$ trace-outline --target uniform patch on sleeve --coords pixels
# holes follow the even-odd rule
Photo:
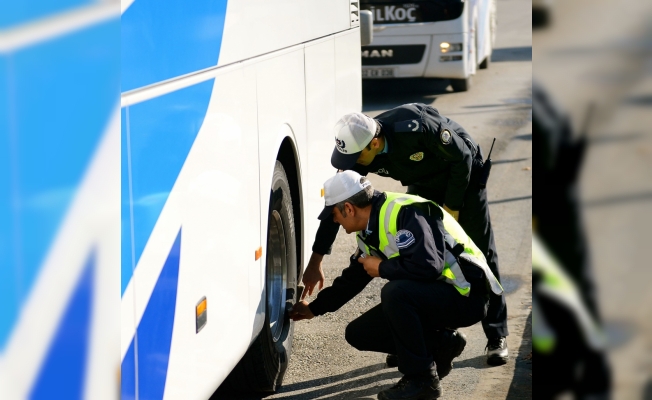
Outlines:
[[[416,119],[412,120],[402,121],[394,123],[394,132],[423,132],[422,122]]]
[[[397,246],[399,249],[403,249],[407,248],[413,244],[414,244],[415,240],[414,236],[413,235],[410,231],[406,230],[401,230],[397,232],[395,239]]]

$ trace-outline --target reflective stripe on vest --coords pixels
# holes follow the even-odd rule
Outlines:
[[[547,354],[553,351],[556,346],[556,335],[553,329],[549,325],[539,306],[535,296],[532,297],[532,330],[533,346],[536,351],[543,354]]]
[[[429,203],[433,206],[439,207],[437,204],[421,197],[407,194],[386,192],[387,199],[381,207],[379,214],[379,243],[380,251],[389,259],[400,256],[400,252],[396,243],[397,220],[400,209],[404,206],[416,203]],[[452,249],[460,242],[464,247],[464,252],[459,256],[484,270],[493,292],[499,295],[504,290],[487,265],[483,254],[463,230],[456,220],[440,207],[444,217],[443,221],[445,232],[444,239]],[[444,269],[439,279],[451,284],[464,296],[468,296],[470,292],[470,285],[466,280],[459,265],[457,258],[448,250],[444,248]],[[370,249],[360,238],[360,231],[357,235],[358,247],[367,254],[373,255],[375,249]]]
[[[568,309],[575,317],[581,329],[588,346],[595,350],[605,349],[606,341],[604,334],[587,309],[573,281],[549,254],[537,236],[533,234],[532,245],[532,263],[533,271],[541,273],[543,278],[535,289],[539,295],[547,297]],[[550,335],[552,331],[546,322],[540,318],[534,318],[540,312],[534,313],[533,309],[533,342],[536,349],[545,352],[554,350],[555,342],[555,337]]]

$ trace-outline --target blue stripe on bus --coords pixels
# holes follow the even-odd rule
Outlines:
[[[135,379],[136,375],[135,360],[135,351],[134,340],[133,338],[127,352],[121,364],[121,373],[120,377],[121,391],[120,400],[132,400],[136,399],[135,391],[136,389]]]
[[[64,399],[84,399],[84,385],[91,327],[91,312],[93,303],[95,270],[96,260],[94,251],[88,259],[62,319],[42,365],[29,397],[31,400],[59,398]]]
[[[138,398],[142,400],[158,400],[163,398],[165,388],[174,323],[178,281],[181,239],[181,230],[179,232],[162,270],[137,329],[136,337],[144,339],[138,341]],[[121,390],[122,400],[135,398],[135,357],[134,342],[133,339],[122,363]]]
[[[135,268],[132,258],[131,213],[130,206],[130,196],[128,144],[127,119],[127,109],[122,107],[121,112],[121,243],[121,295],[123,294]]]
[[[225,19],[227,0],[197,1],[173,0],[137,0],[122,14],[122,78],[121,83],[123,92],[216,65],[218,61]]]
[[[72,10],[78,7],[92,4],[98,2],[95,0],[18,0],[12,1],[8,0],[3,2],[0,14],[0,30],[36,20]]]
[[[123,118],[128,115],[129,131],[126,124],[122,125],[122,250],[122,270],[121,282],[123,294],[168,197],[204,120],[214,83],[213,79],[145,102],[134,105],[123,111]],[[128,169],[129,164],[127,143],[130,146],[133,218],[130,222],[130,193]],[[135,266],[132,262],[132,250],[135,256]],[[133,238],[131,234],[131,225],[133,221]]]
[[[10,125],[10,105],[8,89],[8,57],[0,56],[0,354],[2,354],[5,342],[15,319],[19,306],[17,281],[20,272],[17,266],[17,260],[15,256],[16,245],[14,231],[14,221],[15,215],[12,206],[12,196],[14,192],[12,188],[12,172],[11,163],[13,153],[11,149],[11,136]]]
[[[0,354],[19,313],[19,309],[29,294],[47,253],[83,177],[110,118],[119,103],[119,66],[120,44],[116,39],[119,35],[121,21],[117,18],[4,55],[0,62],[0,96],[6,96],[7,108],[0,108],[0,127],[6,123],[10,129],[0,131],[1,147],[9,144],[11,186],[8,193],[0,193],[13,200],[2,204],[2,214],[12,216],[9,224],[0,224],[0,237],[11,237],[8,258],[0,257],[0,282],[12,282],[0,289]]]

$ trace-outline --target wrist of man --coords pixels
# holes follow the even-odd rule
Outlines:
[[[384,279],[388,279],[387,274],[387,260],[384,260],[379,263],[379,270],[378,268],[379,277]]]
[[[316,300],[309,304],[308,303],[308,307],[314,316],[316,317],[324,314],[327,311],[322,310],[320,306],[319,307],[319,302]]]
[[[326,248],[321,247],[316,244],[314,244],[312,248],[313,255],[314,254],[318,254],[322,256],[329,255],[331,254],[332,246],[330,246]]]

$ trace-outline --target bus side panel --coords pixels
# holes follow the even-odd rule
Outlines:
[[[324,205],[324,200],[321,196],[321,191],[323,184],[335,171],[331,166],[330,159],[334,142],[333,137],[333,126],[340,116],[336,114],[336,95],[333,89],[336,85],[335,39],[330,37],[328,40],[305,46],[307,127],[308,143],[307,163],[308,167],[303,192],[304,214],[306,230],[304,244],[304,257],[306,264],[311,253],[316,231],[319,224],[317,217]]]
[[[225,65],[309,41],[337,32],[349,29],[351,25],[350,18],[350,0],[288,0],[280,1],[258,0],[229,0],[228,4],[224,30],[218,65]]]
[[[175,187],[179,194],[179,208],[182,224],[181,259],[174,326],[165,394],[166,399],[191,398],[208,398],[238,362],[247,349],[254,334],[254,319],[260,300],[259,284],[261,259],[256,260],[256,251],[260,246],[259,195],[257,149],[258,143],[255,92],[255,77],[252,70],[240,69],[216,77],[205,119]],[[198,333],[196,308],[204,297],[207,302],[207,322]]]
[[[295,50],[264,60],[256,64],[259,138],[260,182],[260,217],[261,221],[260,242],[263,248],[262,258],[266,259],[267,249],[267,236],[268,208],[273,172],[277,155],[282,142],[287,136],[291,139],[299,156],[300,176],[304,176],[303,171],[307,170],[306,143],[306,119],[304,69],[304,50],[302,46]],[[260,278],[260,295],[264,295],[264,264],[263,262]],[[285,168],[291,168],[286,164]],[[297,220],[295,224],[301,223]]]
[[[122,308],[133,307],[134,321],[132,328],[122,330],[123,371],[133,369],[137,382],[130,382],[123,378],[122,387],[123,396],[127,395],[131,386],[138,389],[137,397],[162,398],[168,369],[172,330],[174,325],[176,297],[178,292],[178,279],[183,237],[179,200],[178,179],[204,119],[213,84],[210,80],[170,93],[164,94],[126,108],[127,130],[123,137],[123,157],[128,160],[122,164],[129,172],[127,181],[123,181],[122,193],[126,195],[123,207],[123,239],[122,243],[123,263],[133,264],[133,275],[123,276],[124,288]]]
[[[305,26],[305,33],[308,40],[323,37],[350,28],[350,0],[305,0],[301,2],[303,9],[303,19]]]
[[[227,7],[227,12],[224,32],[218,65],[224,65],[256,56],[301,43],[307,40],[305,33],[305,22],[303,18],[302,6],[303,0],[270,1],[266,0],[229,0]]]
[[[360,32],[358,27],[336,37],[335,40],[335,66],[336,70],[335,91],[336,98],[335,103],[335,114],[338,118],[347,113],[362,111],[362,87],[361,72],[360,43]],[[334,136],[329,147],[331,153],[334,145]],[[332,126],[334,126],[337,121],[333,121]]]
[[[335,171],[330,162],[330,158],[334,147],[333,127],[339,118],[346,113],[360,111],[362,107],[361,84],[361,69],[359,53],[360,46],[359,29],[354,29],[338,35],[331,39],[306,46],[305,52],[306,68],[306,97],[308,132],[308,176],[304,184],[304,216],[306,223],[304,250],[306,262],[311,253],[316,231],[319,225],[317,216],[323,207],[324,200],[320,193],[324,183]]]
[[[168,389],[201,398],[215,388],[217,377],[226,375],[246,350],[250,340],[242,332],[251,332],[253,317],[249,304],[249,269],[259,270],[255,255],[258,243],[260,225],[257,214],[245,211],[258,208],[258,166],[255,158],[245,156],[257,146],[255,113],[248,112],[254,105],[255,85],[238,70],[229,74],[178,90],[129,107],[129,145],[134,241],[133,251],[137,267],[123,297],[123,309],[127,300],[133,298],[137,334],[130,339],[123,328],[123,354],[134,353],[138,379],[138,396],[160,399]],[[209,308],[207,324],[197,334],[196,323],[196,307],[201,297],[206,297]]]
[[[121,87],[123,92],[141,87],[203,69],[215,66],[219,57],[228,0],[197,1],[157,0],[135,0],[121,16]]]

